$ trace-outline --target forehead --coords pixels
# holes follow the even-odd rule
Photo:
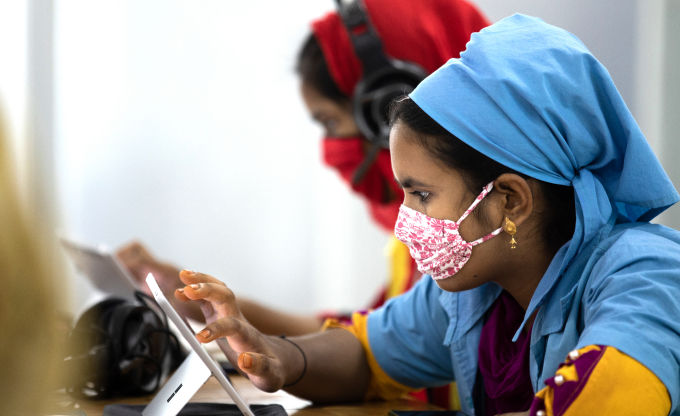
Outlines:
[[[446,167],[439,161],[426,149],[421,145],[414,132],[402,123],[397,122],[392,128],[390,134],[390,151],[393,170],[396,180],[403,184],[404,180],[411,179],[422,183],[435,184],[445,182],[453,177],[460,177],[457,171]]]

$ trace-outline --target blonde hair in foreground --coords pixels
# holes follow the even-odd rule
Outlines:
[[[42,252],[39,235],[28,221],[22,208],[17,187],[17,179],[10,146],[7,126],[0,106],[0,308],[0,414],[5,415],[32,415],[45,414],[49,393],[53,389],[60,343],[57,338],[56,323],[56,296],[51,283],[53,270],[48,263],[48,256]]]

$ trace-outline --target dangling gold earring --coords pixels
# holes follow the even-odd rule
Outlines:
[[[512,238],[510,243],[511,247],[511,249],[515,249],[517,247],[517,243],[514,237],[515,233],[516,235],[517,229],[515,223],[506,217],[505,220],[505,232],[507,232]]]

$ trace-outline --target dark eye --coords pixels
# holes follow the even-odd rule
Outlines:
[[[410,193],[413,195],[416,195],[420,197],[420,202],[425,202],[429,196],[431,194],[428,192],[415,191]]]

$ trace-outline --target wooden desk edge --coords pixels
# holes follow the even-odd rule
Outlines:
[[[283,406],[289,415],[303,416],[330,415],[344,416],[343,415],[386,416],[390,410],[442,410],[437,407],[423,402],[407,398],[386,402],[376,401],[351,404],[325,405],[316,406],[307,401],[291,395],[283,391],[272,393],[265,393],[256,388],[246,379],[240,376],[230,376],[235,388],[248,404],[279,404]],[[105,406],[111,404],[136,404],[141,405],[149,403],[154,396],[143,396],[145,397],[122,398],[98,401],[78,401],[78,409],[83,410],[87,416],[102,416]],[[199,390],[189,402],[234,403],[215,379],[211,377]],[[65,403],[74,401],[64,393],[59,393],[54,402]],[[56,409],[55,414],[65,409]]]

